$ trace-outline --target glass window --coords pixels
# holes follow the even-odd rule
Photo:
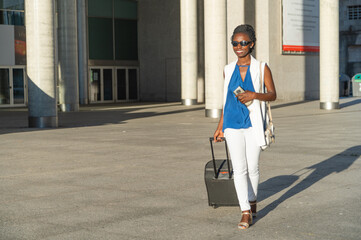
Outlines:
[[[15,65],[26,65],[26,31],[24,26],[15,26],[14,29],[14,37],[15,57]]]
[[[113,60],[113,28],[112,19],[102,18],[88,18],[89,38],[89,58],[99,60]]]
[[[107,0],[103,1],[95,0],[88,0],[88,19],[89,59],[96,60],[138,60],[137,25],[137,2],[133,0]],[[115,17],[113,19],[113,9]],[[115,41],[113,46],[114,39]]]
[[[114,16],[115,18],[130,19],[137,19],[137,2],[132,0],[114,0]]]
[[[113,16],[113,1],[111,0],[88,0],[88,16],[95,17],[107,17],[112,18]]]
[[[8,1],[0,0],[0,9],[4,9],[17,10],[24,10],[24,0],[14,0]]]
[[[128,20],[116,19],[115,22],[115,56],[116,60],[138,60],[138,53],[137,32],[137,21],[135,20]]]
[[[14,0],[8,1],[0,0],[0,24],[7,25],[11,25],[24,26],[24,0]]]
[[[348,12],[349,20],[354,20],[361,19],[361,5],[356,5],[354,6],[348,6]]]
[[[24,26],[24,12],[16,11],[0,10],[0,24],[7,25],[11,25]]]

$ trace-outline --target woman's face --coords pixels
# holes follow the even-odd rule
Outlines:
[[[250,53],[250,49],[253,48],[254,44],[250,39],[248,35],[244,33],[239,33],[235,34],[232,41],[233,49],[237,57],[242,58],[246,56]],[[245,41],[249,43],[245,46],[241,46],[240,42],[243,42],[241,41]],[[237,44],[235,47],[233,44],[233,43]],[[236,43],[234,42],[238,42],[238,44]]]

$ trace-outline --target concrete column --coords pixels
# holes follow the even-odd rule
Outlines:
[[[204,6],[205,48],[205,76],[206,92],[205,96],[206,100],[206,108],[205,113],[206,117],[216,118],[220,117],[223,103],[223,86],[224,82],[223,73],[223,69],[227,61],[227,39],[226,16],[226,0],[204,0]]]
[[[87,41],[86,8],[86,0],[77,0],[77,8],[78,42],[78,66],[79,88],[79,98],[80,104],[88,104],[88,64],[87,45]]]
[[[197,48],[198,44],[197,39],[197,0],[180,0],[181,24],[181,92],[182,104],[187,105],[193,105],[197,103],[197,87],[198,69]]]
[[[57,106],[55,75],[55,37],[54,26],[55,4],[54,0],[42,1],[44,0],[26,0],[25,3],[27,47],[27,61],[28,93],[29,127],[43,128],[56,127],[58,126]]]
[[[197,96],[197,102],[200,103],[204,103],[205,99],[205,87],[204,66],[204,0],[199,0],[197,1],[198,5],[197,9],[198,27],[198,65]]]
[[[269,1],[260,0],[256,0],[255,11],[256,14],[255,19],[255,24],[256,40],[257,38],[255,49],[256,58],[261,61],[269,63],[269,52],[270,46],[269,44],[270,40],[269,25],[270,21],[269,14]]]
[[[320,0],[320,70],[320,109],[339,109],[339,1],[331,0]]]
[[[238,59],[234,52],[231,44],[231,40],[230,39],[233,33],[233,31],[238,25],[245,24],[245,0],[227,0],[227,62],[229,63]]]
[[[77,25],[77,5],[76,0],[59,0],[58,3],[58,58],[59,90],[59,102],[61,111],[66,112],[79,110],[78,70]]]

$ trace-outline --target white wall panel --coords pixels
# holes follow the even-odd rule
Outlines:
[[[15,65],[15,57],[14,36],[14,26],[4,25],[0,25],[0,65],[7,66],[11,66]]]

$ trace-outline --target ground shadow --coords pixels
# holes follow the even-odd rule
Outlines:
[[[358,99],[348,102],[340,104],[339,108],[340,106],[340,108],[344,108],[354,105],[359,104],[361,103],[361,99]]]
[[[289,102],[289,103],[278,104],[276,105],[271,103],[272,105],[272,107],[270,108],[275,109],[285,107],[297,105],[302,104],[307,102],[311,102],[307,100],[308,101],[304,100],[306,101]]]
[[[152,111],[153,106],[136,106],[132,107],[126,106],[108,106],[105,110],[100,107],[99,108],[89,109],[85,108],[85,111],[73,112],[59,112],[58,117],[59,127],[54,129],[64,128],[85,127],[104,125],[107,124],[121,124],[125,123],[129,120],[143,118],[148,118],[158,116],[176,114],[186,112],[198,111],[204,109],[204,106],[199,106],[188,108],[183,107],[179,104],[176,104],[181,108],[176,108],[175,110],[165,111]],[[20,109],[22,110],[0,111],[0,135],[9,133],[54,130],[48,128],[44,129],[34,128],[28,128],[28,113],[27,109]],[[165,107],[172,107],[168,103]],[[164,106],[160,105],[156,106],[160,108]]]
[[[260,184],[260,190],[265,190],[260,196],[260,200],[263,200],[267,198],[292,185],[302,175],[311,172],[308,176],[294,186],[288,190],[280,197],[259,211],[258,210],[258,215],[260,218],[265,216],[276,208],[282,203],[288,199],[294,196],[310,187],[314,184],[333,173],[338,173],[343,171],[347,169],[360,157],[361,153],[361,144],[350,148],[319,163],[306,168],[300,170],[293,174],[284,176],[279,176],[266,181],[266,182]]]
[[[289,187],[296,181],[300,178],[299,177],[294,175],[280,175],[282,176],[277,176],[269,179],[264,182],[260,183],[258,190],[258,194],[257,198],[259,202],[264,200],[281,191]]]

